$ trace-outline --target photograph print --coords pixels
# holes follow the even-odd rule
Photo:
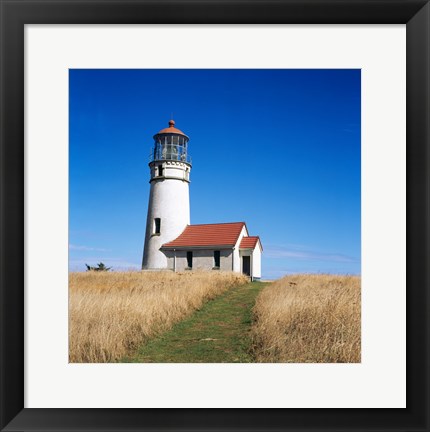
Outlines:
[[[355,69],[69,69],[69,363],[361,363],[361,70]]]

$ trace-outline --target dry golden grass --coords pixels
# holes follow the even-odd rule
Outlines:
[[[185,273],[159,272],[88,272],[84,273],[70,273],[69,278],[69,362],[114,362],[129,354],[147,339],[169,329],[174,324],[201,307],[204,302],[215,297],[230,288],[248,282],[247,278],[239,274],[219,272],[189,272]]]
[[[267,286],[257,298],[253,312],[255,321],[252,328],[253,353],[257,361],[262,362],[326,363],[343,362],[357,363],[361,361],[361,278],[354,276],[310,275],[287,276]]]

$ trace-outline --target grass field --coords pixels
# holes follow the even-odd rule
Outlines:
[[[94,272],[70,273],[69,279],[69,362],[182,362],[221,362],[298,362],[361,362],[361,281],[360,277],[325,275],[297,275],[289,276],[272,283],[252,282],[239,274],[218,272],[189,272],[183,273],[161,272]]]
[[[287,362],[302,363],[306,362],[319,363],[349,362],[356,363],[361,361],[361,278],[353,276],[339,276],[319,275],[297,275],[285,277],[267,286],[257,298],[253,311],[254,321],[252,330],[253,356],[257,362]]]
[[[70,273],[69,278],[69,361],[73,363],[80,362],[115,362],[132,353],[147,340],[168,330],[176,323],[202,307],[205,302],[218,296],[233,287],[247,283],[247,278],[239,274],[219,272],[189,272],[185,273],[159,272],[86,272],[84,273]]]

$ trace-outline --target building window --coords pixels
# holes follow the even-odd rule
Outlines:
[[[214,268],[219,268],[220,266],[220,251],[214,251]]]
[[[188,251],[187,254],[187,265],[189,269],[192,269],[193,263],[193,253],[192,251]]]
[[[154,234],[160,234],[161,226],[161,219],[159,218],[155,218],[154,221]]]
[[[163,167],[164,166],[160,165],[158,167],[158,176],[163,176]]]

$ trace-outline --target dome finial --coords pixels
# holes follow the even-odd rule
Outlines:
[[[169,122],[169,127],[174,127],[175,126],[175,122],[172,118]]]

